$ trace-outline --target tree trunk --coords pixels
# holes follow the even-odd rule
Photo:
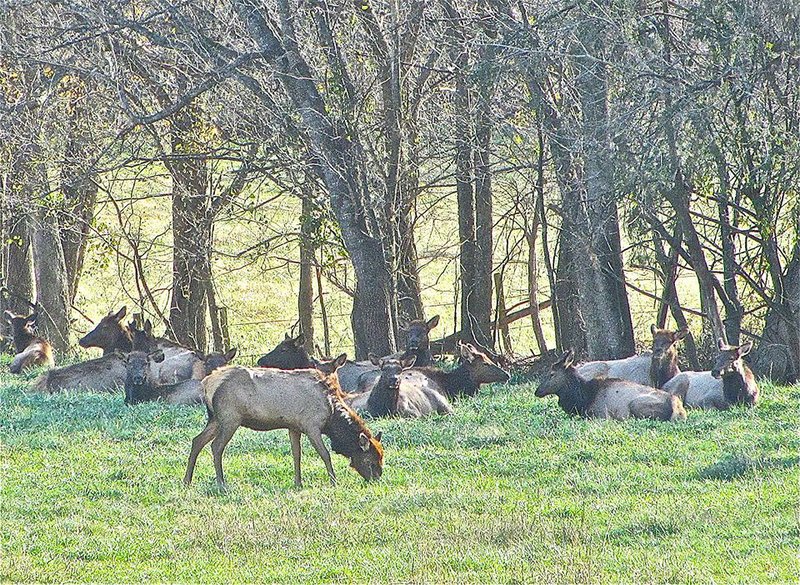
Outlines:
[[[298,312],[301,331],[305,339],[305,347],[307,351],[314,353],[314,324],[313,320],[314,310],[313,304],[314,298],[313,278],[315,267],[314,223],[313,216],[313,203],[311,194],[307,189],[303,194],[301,215],[300,240],[300,267],[298,297]]]
[[[208,215],[206,160],[195,153],[192,129],[197,122],[195,115],[188,108],[178,114],[173,122],[172,143],[172,155],[166,163],[172,178],[173,191],[172,196],[173,269],[172,294],[169,319],[171,332],[177,342],[203,352],[207,350],[206,316],[207,309],[208,261],[211,245],[211,231],[212,223]]]
[[[800,380],[800,240],[795,245],[793,256],[782,278],[782,296],[774,299],[767,313],[762,334],[752,358],[753,369],[758,375],[772,378],[776,382],[794,383]]]
[[[475,127],[475,135],[476,143],[474,155],[475,179],[475,256],[474,264],[475,278],[470,310],[474,320],[473,334],[476,341],[484,347],[492,347],[491,322],[492,299],[493,245],[492,189],[490,160],[492,123],[491,118],[491,88],[492,80],[491,76],[480,84],[477,94],[477,109]]]
[[[71,104],[70,126],[61,173],[61,188],[65,202],[65,210],[60,219],[59,223],[69,286],[69,296],[70,302],[74,301],[83,267],[87,241],[98,193],[98,186],[86,166],[86,161],[91,158],[92,137],[86,125],[85,112],[81,104],[81,99],[75,99]],[[79,97],[86,99],[85,92]]]
[[[586,323],[587,347],[590,359],[617,359],[632,355],[636,351],[626,289],[612,171],[613,155],[609,136],[607,72],[603,57],[605,35],[599,18],[590,15],[579,31],[581,50],[590,53],[576,56],[578,72],[576,79],[583,119],[583,149],[585,205],[579,201],[575,236],[570,240],[578,271],[577,283],[582,315]]]
[[[58,210],[52,208],[45,194],[50,192],[45,168],[42,163],[34,162],[40,160],[41,154],[38,148],[34,147],[31,162],[31,178],[35,178],[35,184],[40,193],[35,200],[37,205],[36,220],[33,229],[33,255],[36,291],[36,303],[39,310],[38,326],[40,331],[50,342],[56,351],[64,354],[69,348],[69,331],[70,317],[69,286],[64,255],[59,232]]]
[[[30,197],[29,189],[15,182],[19,175],[15,174],[7,178],[4,188],[3,199],[3,265],[2,284],[8,291],[0,296],[1,309],[21,314],[30,311],[34,296],[34,283],[32,265],[30,224],[31,222],[29,205],[21,205],[20,194],[15,194],[14,190],[23,190]],[[29,197],[24,201],[32,201]]]
[[[395,351],[396,291],[382,243],[384,235],[370,219],[368,192],[363,151],[349,129],[333,122],[315,83],[315,78],[299,50],[294,30],[293,11],[286,0],[279,0],[278,5],[282,30],[280,41],[262,14],[260,5],[253,0],[236,0],[236,9],[262,53],[264,60],[278,72],[278,76],[308,132],[311,149],[318,161],[321,177],[327,189],[331,207],[341,230],[342,239],[354,267],[356,282],[351,322],[354,334],[356,359],[364,359],[370,351],[382,356]]]

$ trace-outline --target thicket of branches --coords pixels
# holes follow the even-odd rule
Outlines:
[[[88,244],[131,265],[140,309],[162,323],[177,341],[202,349],[226,344],[226,320],[214,289],[215,225],[258,221],[284,197],[300,202],[296,226],[236,254],[243,258],[273,252],[279,238],[299,240],[298,316],[312,349],[316,290],[325,283],[353,296],[351,324],[357,356],[394,351],[403,322],[424,316],[415,232],[422,200],[453,195],[452,215],[457,221],[459,336],[493,348],[510,349],[504,326],[513,318],[530,317],[539,353],[548,350],[542,312],[552,311],[556,345],[593,358],[618,358],[635,352],[629,294],[650,294],[625,281],[625,268],[651,271],[660,284],[658,324],[702,319],[703,333],[687,345],[689,361],[697,368],[717,337],[734,344],[744,335],[758,340],[753,363],[759,372],[792,381],[800,372],[800,89],[800,18],[796,2],[755,0],[733,2],[596,0],[562,1],[361,0],[65,1],[11,1],[0,16],[0,148],[2,154],[3,308],[41,310],[40,325],[61,352],[67,350],[75,296],[79,288]],[[125,211],[150,196],[169,196],[172,209],[166,306],[142,267],[151,250]],[[521,310],[507,312],[498,298],[509,261],[527,262],[528,298]],[[166,193],[115,192],[111,185],[154,168],[164,169],[169,179]],[[702,306],[682,304],[675,281],[686,270],[697,274]],[[111,206],[126,237],[111,239],[96,219],[100,203]]]

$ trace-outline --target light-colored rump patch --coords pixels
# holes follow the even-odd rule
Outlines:
[[[650,387],[650,367],[652,359],[652,352],[646,352],[641,354],[618,360],[597,361],[587,362],[576,366],[578,374],[585,380],[604,378],[615,378]]]
[[[729,406],[724,397],[723,380],[714,378],[709,371],[698,372],[694,371],[687,371],[679,374],[667,382],[664,386],[664,390],[674,395],[682,396],[684,404],[689,408],[712,409],[725,409]]]

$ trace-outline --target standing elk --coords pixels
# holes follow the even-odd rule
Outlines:
[[[667,421],[686,420],[686,414],[681,398],[661,390],[620,379],[602,378],[587,380],[581,377],[573,363],[573,353],[570,349],[552,367],[535,392],[536,396],[541,398],[551,395],[557,395],[559,405],[565,412],[587,418],[593,418],[623,420],[629,418],[640,418]]]
[[[54,367],[54,362],[52,348],[49,342],[43,338],[36,335],[34,329],[37,318],[36,312],[28,316],[19,315],[7,310],[4,315],[12,330],[13,345],[15,349],[15,356],[10,366],[10,373],[19,374],[24,370],[32,367],[41,366]]]
[[[296,487],[302,485],[300,464],[301,452],[301,433],[306,435],[325,464],[331,483],[335,485],[336,479],[329,452],[322,439],[323,433],[329,437],[333,451],[349,458],[351,466],[366,480],[379,479],[383,469],[383,451],[380,432],[374,437],[363,421],[345,402],[335,372],[346,360],[346,353],[329,363],[320,365],[320,369],[286,370],[232,366],[214,372],[203,381],[204,398],[209,417],[206,427],[193,440],[184,481],[186,485],[190,485],[198,455],[205,445],[211,442],[217,484],[221,489],[225,488],[222,460],[224,449],[240,426],[259,431],[288,429],[293,455]]]

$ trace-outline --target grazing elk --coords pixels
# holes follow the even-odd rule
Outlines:
[[[578,365],[577,370],[578,374],[585,379],[606,378],[623,379],[642,385],[660,388],[670,379],[680,372],[677,365],[677,351],[676,344],[688,334],[688,330],[683,329],[675,332],[650,326],[653,337],[652,351],[617,360],[606,360],[586,362]]]
[[[403,382],[403,373],[409,371],[415,364],[415,356],[399,358],[379,358],[371,354],[370,361],[380,368],[380,377],[372,389],[360,394],[350,395],[348,400],[352,408],[358,411],[368,411],[372,417],[395,416],[406,418],[418,418],[436,414],[452,414],[453,410],[447,398],[429,385],[424,384],[418,385]]]
[[[281,369],[286,370],[313,368],[314,364],[305,348],[305,337],[302,333],[295,338],[286,333],[285,339],[278,344],[273,350],[259,358],[256,364],[260,367]]]
[[[4,315],[12,330],[13,345],[16,354],[10,366],[10,373],[17,374],[30,367],[43,366],[54,367],[52,348],[49,342],[43,338],[36,335],[34,329],[37,318],[36,312],[28,316],[19,315],[7,310]]]
[[[361,418],[346,404],[335,374],[336,370],[347,360],[345,353],[328,364],[323,364],[321,369],[284,370],[268,368],[254,369],[237,366],[226,367],[213,373],[203,381],[204,397],[209,416],[206,428],[193,440],[184,481],[186,485],[190,485],[198,455],[205,445],[213,440],[211,447],[218,487],[225,488],[222,460],[224,449],[240,426],[260,431],[288,428],[293,455],[296,487],[302,485],[300,464],[301,450],[301,433],[306,435],[324,462],[331,482],[335,486],[336,478],[329,453],[322,439],[323,433],[329,437],[333,451],[348,458],[352,467],[366,480],[379,479],[383,469],[383,449],[380,442],[381,434],[373,436]]]
[[[79,345],[83,348],[89,348],[96,347],[102,349],[104,357],[116,351],[129,352],[133,349],[132,342],[133,335],[131,329],[122,323],[122,319],[127,315],[127,307],[123,306],[120,310],[115,313],[113,311],[103,317],[100,321],[94,328],[78,341]]]
[[[570,349],[551,368],[549,373],[540,384],[534,394],[541,398],[553,394],[557,395],[559,406],[567,413],[583,417],[622,420],[629,418],[642,418],[665,421],[685,420],[686,414],[681,398],[658,389],[637,384],[627,380],[603,378],[587,380],[581,377],[573,364],[573,353]]]
[[[727,346],[722,339],[718,339],[719,352],[712,370],[701,372],[682,372],[666,384],[664,389],[673,394],[681,396],[687,407],[706,409],[726,409],[732,405],[743,404],[755,407],[759,396],[759,389],[752,372],[742,358],[752,350],[752,341],[739,346]]]
[[[125,390],[125,403],[129,405],[145,402],[161,400],[169,404],[184,404],[189,405],[202,403],[203,399],[201,379],[194,378],[171,384],[160,384],[158,377],[158,364],[162,363],[165,358],[163,350],[157,349],[151,352],[139,351],[134,351],[122,358],[126,367]],[[237,350],[235,348],[225,353],[212,353],[206,356],[200,355],[204,367],[203,378],[212,372],[228,364],[235,356]]]

